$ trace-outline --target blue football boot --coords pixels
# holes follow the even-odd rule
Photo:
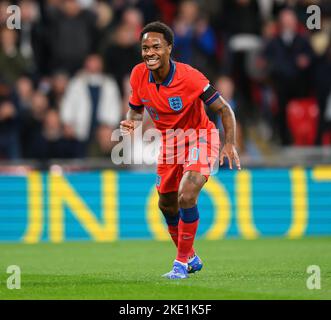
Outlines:
[[[188,273],[194,273],[201,270],[203,266],[203,264],[200,258],[196,255],[195,255],[192,261],[188,263],[188,270],[187,268]]]
[[[184,265],[176,261],[174,261],[173,268],[171,271],[163,275],[162,277],[165,277],[169,279],[183,279],[188,278],[188,274],[187,267]]]

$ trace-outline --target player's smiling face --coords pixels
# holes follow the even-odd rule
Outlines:
[[[172,46],[168,44],[163,35],[163,34],[155,32],[149,32],[144,34],[142,40],[141,44],[142,50],[142,57],[148,69],[152,71],[155,71],[161,68],[169,62],[171,50]]]

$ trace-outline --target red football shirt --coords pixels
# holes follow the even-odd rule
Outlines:
[[[152,72],[147,69],[145,63],[141,63],[135,66],[131,73],[130,81],[132,92],[129,102],[130,107],[135,110],[145,107],[152,119],[157,129],[162,133],[163,139],[163,143],[165,143],[166,133],[167,129],[182,129],[185,131],[189,129],[195,130],[198,136],[198,130],[203,129],[211,130],[215,128],[214,123],[210,121],[205,111],[203,102],[199,97],[206,89],[209,85],[209,80],[200,72],[187,64],[171,61],[169,74],[162,84],[156,85]]]

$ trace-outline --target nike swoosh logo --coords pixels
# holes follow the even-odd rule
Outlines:
[[[194,237],[192,236],[184,236],[182,237],[184,240],[188,240]]]
[[[151,100],[145,99],[141,99],[143,103],[144,102],[149,102]]]

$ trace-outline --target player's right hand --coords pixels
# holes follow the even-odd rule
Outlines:
[[[135,125],[134,120],[124,120],[120,122],[120,131],[123,136],[126,135],[130,134],[134,131]]]

